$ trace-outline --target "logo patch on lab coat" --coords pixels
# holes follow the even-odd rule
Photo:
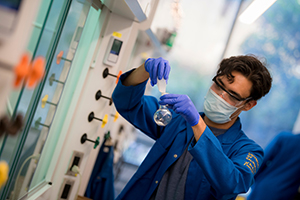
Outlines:
[[[246,158],[246,162],[243,164],[245,165],[250,169],[253,174],[256,173],[257,169],[259,168],[259,164],[257,159],[253,154],[249,152]]]

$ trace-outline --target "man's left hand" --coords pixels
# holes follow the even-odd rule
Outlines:
[[[172,109],[177,113],[183,116],[186,121],[192,126],[193,126],[197,125],[199,120],[200,116],[198,112],[193,103],[187,95],[171,94],[166,94],[160,97],[161,101],[159,101],[159,104],[163,105],[167,105],[168,108]]]

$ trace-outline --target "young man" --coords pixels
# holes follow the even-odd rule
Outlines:
[[[113,100],[118,111],[129,122],[156,141],[151,150],[137,171],[128,183],[117,199],[161,199],[165,200],[172,199],[234,199],[240,193],[247,192],[254,181],[254,176],[260,165],[263,158],[263,151],[260,146],[246,136],[241,129],[241,123],[238,115],[243,111],[247,111],[254,107],[259,99],[270,91],[272,79],[267,69],[259,60],[252,56],[237,56],[222,60],[220,67],[205,98],[204,113],[199,113],[187,95],[166,94],[161,97],[159,103],[155,97],[144,95],[146,83],[149,77],[153,87],[157,82],[157,78],[168,80],[170,69],[169,62],[161,58],[151,58],[139,67],[122,75],[113,93]],[[160,105],[168,105],[172,113],[172,121],[165,127],[156,125],[153,119],[153,115]]]

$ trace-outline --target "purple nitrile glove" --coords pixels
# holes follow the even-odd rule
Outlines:
[[[160,57],[161,58],[150,58],[146,60],[144,66],[145,66],[145,70],[149,73],[150,77],[150,82],[153,87],[156,83],[157,85],[157,77],[160,81],[163,78],[167,81],[169,77],[170,69],[171,69],[168,61]]]
[[[161,101],[159,101],[159,104],[163,105],[167,105],[168,108],[172,109],[177,113],[183,116],[186,121],[192,126],[197,125],[199,120],[200,116],[198,112],[193,103],[187,95],[171,94],[166,94],[160,97]]]

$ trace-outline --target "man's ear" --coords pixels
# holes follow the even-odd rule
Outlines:
[[[255,100],[250,100],[250,101],[246,103],[243,109],[245,111],[247,111],[253,108],[257,103],[257,101]]]

